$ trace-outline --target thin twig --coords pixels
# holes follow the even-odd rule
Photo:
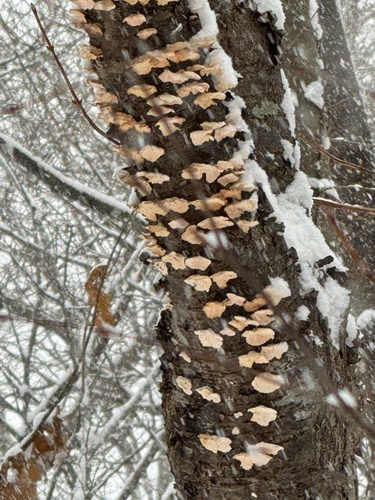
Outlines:
[[[72,96],[72,102],[78,107],[89,124],[95,131],[116,145],[120,145],[121,143],[99,128],[87,113],[82,104],[82,101],[78,97],[57,55],[52,44],[51,43],[41,22],[37,11],[35,6],[32,2],[30,5],[32,11],[34,15],[48,49],[51,53],[66,83]]]
[[[326,150],[318,144],[314,143],[305,137],[303,136],[299,136],[300,139],[308,145],[313,148],[317,151],[331,159],[337,163],[350,168],[369,173],[373,175],[375,172],[371,170],[351,162],[342,159],[335,156],[331,153]]]
[[[340,209],[347,210],[353,212],[360,213],[364,213],[375,214],[375,208],[361,206],[359,205],[353,205],[345,203],[335,202],[335,201],[319,197],[313,197],[314,204],[320,206],[326,206],[333,209]]]

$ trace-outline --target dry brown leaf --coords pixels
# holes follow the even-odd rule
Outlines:
[[[251,228],[254,227],[260,223],[257,221],[238,220],[237,219],[236,223],[240,228],[243,232],[248,233]]]
[[[208,259],[204,257],[198,256],[195,257],[187,258],[185,262],[187,267],[191,269],[195,269],[203,271],[207,269],[211,263],[212,262]]]
[[[95,308],[93,320],[93,325],[100,328],[104,327],[106,324],[111,326],[115,325],[115,320],[114,316],[111,312],[112,298],[113,300],[113,296],[104,292],[104,281],[106,277],[107,269],[107,265],[99,265],[93,268],[85,284],[85,290],[88,296],[88,303],[90,306]]]
[[[260,374],[255,377],[251,384],[255,390],[261,393],[265,393],[266,394],[271,393],[279,389],[283,386],[284,380],[282,376],[273,374],[271,373],[265,372]]]
[[[253,422],[255,422],[264,427],[268,426],[270,422],[276,420],[277,416],[277,411],[271,408],[261,405],[259,406],[251,408],[247,410],[253,414],[251,420]]]
[[[158,77],[163,83],[170,83],[179,84],[184,83],[189,80],[199,80],[201,77],[196,73],[191,71],[181,70],[173,72],[167,69],[161,73]]]
[[[203,93],[208,91],[210,87],[208,83],[202,82],[192,82],[184,85],[177,89],[177,93],[181,98],[186,97],[191,94],[195,95],[199,93]]]
[[[180,376],[176,377],[176,382],[177,386],[181,388],[185,394],[190,395],[192,394],[192,382],[188,379],[184,377]]]
[[[123,19],[123,22],[128,24],[130,26],[134,27],[139,26],[144,23],[146,22],[146,17],[142,14],[138,13],[136,14],[132,14],[128,16]]]
[[[30,445],[26,452],[20,452],[15,455],[7,457],[3,462],[0,471],[0,498],[3,500],[38,500],[36,483],[42,479],[44,474],[61,458],[65,450],[65,444],[64,437],[62,433],[62,423],[60,417],[54,416],[51,423],[46,423],[41,425],[34,436]],[[15,481],[11,480],[13,475]]]
[[[224,453],[228,453],[231,449],[231,440],[228,438],[216,436],[205,434],[200,434],[198,436],[203,446],[210,451],[216,454],[219,451]]]
[[[272,329],[268,328],[260,328],[253,330],[248,330],[242,333],[242,336],[245,337],[246,341],[249,345],[255,346],[259,346],[264,344],[275,337],[275,333]]]
[[[221,399],[220,395],[217,393],[213,392],[211,388],[207,386],[203,386],[195,390],[202,396],[202,398],[215,403],[220,403]]]
[[[222,289],[226,287],[228,281],[237,278],[237,274],[235,272],[231,271],[221,271],[211,275],[211,277],[212,281],[217,284],[218,287]]]
[[[222,315],[226,309],[226,305],[222,303],[218,302],[208,302],[203,308],[203,310],[207,317],[211,319],[221,317]]]
[[[157,92],[157,88],[155,86],[146,84],[140,84],[130,87],[127,91],[127,93],[134,95],[138,97],[147,98]]]
[[[215,333],[212,329],[207,329],[205,330],[199,330],[194,332],[198,337],[202,346],[205,347],[212,347],[216,349],[220,349],[222,346],[223,342],[223,338],[219,335]]]
[[[210,288],[212,283],[210,278],[207,276],[197,275],[193,275],[184,280],[184,281],[198,291],[203,291],[208,292]]]
[[[143,147],[139,152],[142,157],[148,161],[152,162],[156,162],[165,152],[164,149],[156,146],[150,145],[146,145],[148,146]]]
[[[157,34],[157,29],[153,28],[145,28],[147,29],[140,30],[137,34],[137,36],[143,40],[145,40],[152,36],[152,35]]]
[[[168,263],[176,270],[182,270],[186,269],[185,261],[185,257],[182,255],[175,252],[170,252],[170,253],[162,257],[162,261],[166,263]]]
[[[232,226],[235,224],[226,217],[222,216],[217,216],[215,217],[211,217],[204,220],[199,223],[198,226],[204,229],[213,230],[217,230]]]
[[[252,368],[252,367],[254,363],[261,364],[265,364],[269,363],[268,359],[262,354],[257,352],[253,352],[251,350],[248,354],[239,356],[238,359],[239,359],[239,363],[241,367]]]
[[[199,106],[204,109],[206,109],[211,106],[216,105],[217,105],[217,101],[216,103],[215,100],[224,100],[225,98],[225,94],[221,92],[205,92],[207,93],[202,94],[195,98],[194,102]]]
[[[251,445],[247,446],[247,452],[238,454],[232,457],[241,462],[241,467],[245,470],[251,470],[254,465],[258,466],[262,466],[267,465],[272,458],[271,454],[272,455],[276,455],[278,452],[283,450],[284,448],[280,446],[263,442],[260,442],[255,445]]]

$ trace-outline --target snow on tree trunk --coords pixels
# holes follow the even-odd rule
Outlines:
[[[177,488],[185,498],[355,498],[354,475],[350,464],[356,439],[352,426],[324,403],[329,388],[320,386],[323,378],[314,377],[308,367],[317,359],[321,370],[335,388],[348,386],[345,317],[349,303],[349,292],[343,287],[345,267],[333,253],[312,221],[312,193],[303,170],[310,172],[316,156],[306,149],[298,140],[302,129],[318,137],[323,134],[319,114],[324,107],[324,84],[316,67],[317,49],[299,65],[290,64],[293,38],[286,36],[290,47],[283,47],[283,27],[299,36],[302,26],[285,23],[281,1],[253,1],[251,8],[240,2],[193,0],[128,0],[120,2],[75,0],[77,23],[90,35],[90,45],[82,49],[101,113],[100,117],[109,124],[109,133],[121,142],[120,153],[125,157],[124,168],[116,176],[136,188],[138,200],[132,200],[133,207],[148,220],[148,261],[155,264],[161,272],[159,284],[166,292],[168,304],[157,325],[158,337],[165,352],[161,358],[163,407],[169,459]],[[294,88],[304,66],[315,75],[305,80],[304,96],[314,108],[312,113],[295,111]],[[316,3],[302,1],[306,18]],[[300,352],[301,341],[307,345],[309,360]]]

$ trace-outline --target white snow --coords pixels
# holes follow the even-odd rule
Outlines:
[[[84,194],[88,195],[102,203],[108,205],[125,213],[130,215],[131,211],[127,205],[112,197],[100,192],[66,176],[51,166],[46,163],[40,158],[33,155],[33,154],[10,137],[0,132],[0,137],[5,143],[8,149],[9,154],[13,157],[13,149],[16,149],[36,163],[44,171],[65,184]]]
[[[319,21],[319,8],[316,0],[310,0],[309,3],[309,9],[310,21],[314,31],[317,40],[319,40],[322,38],[323,32],[322,28]]]
[[[291,296],[291,291],[289,285],[287,281],[281,277],[276,277],[274,278],[269,278],[271,283],[272,287],[276,289],[280,296],[280,297],[285,298]]]
[[[347,320],[347,325],[346,329],[348,336],[347,334],[346,345],[349,347],[353,347],[353,340],[357,337],[358,331],[358,330],[355,318],[352,314],[349,314]]]
[[[277,18],[275,24],[276,28],[280,30],[284,30],[285,19],[285,15],[283,9],[282,4],[280,0],[253,0],[256,6],[257,10],[261,15],[267,12],[270,12]]]
[[[304,96],[319,108],[322,109],[324,105],[324,101],[323,96],[324,90],[323,86],[320,81],[313,81],[315,82],[311,82],[308,86],[304,88]]]
[[[286,77],[285,73],[281,68],[280,72],[283,85],[285,91],[283,100],[281,104],[281,108],[282,108],[289,124],[289,128],[292,135],[295,136],[295,129],[296,125],[295,114],[295,106],[291,89],[290,88],[289,83]]]
[[[212,77],[217,90],[225,92],[231,88],[235,87],[238,83],[238,78],[239,74],[234,70],[231,59],[225,52],[219,43],[215,43],[205,62],[207,64],[213,64],[219,66],[223,71],[219,74],[213,74]],[[216,38],[219,32],[215,12],[211,9],[207,0],[189,0],[189,4],[190,10],[198,15],[199,17],[202,28],[191,40],[193,41],[208,37],[212,37]]]
[[[307,321],[308,318],[310,314],[310,310],[305,305],[301,305],[297,310],[295,314],[295,318],[300,321]]]
[[[349,304],[349,291],[341,286],[331,276],[326,276],[322,280],[321,271],[313,264],[331,254],[334,258],[333,264],[340,271],[346,270],[340,259],[333,254],[320,231],[309,216],[312,205],[312,192],[305,174],[301,172],[297,172],[294,180],[284,193],[277,196],[272,192],[267,175],[254,160],[249,160],[245,166],[245,171],[249,171],[257,184],[261,186],[274,210],[273,214],[279,222],[284,224],[284,238],[289,248],[293,247],[296,250],[301,268],[300,281],[302,288],[301,293],[305,294],[314,290],[318,291],[317,305],[321,314],[327,321],[330,331],[330,337],[334,347],[339,348],[339,332],[343,317]]]
[[[373,322],[375,323],[375,309],[367,309],[362,312],[358,317],[356,322],[359,329],[361,329],[361,330],[365,328]]]

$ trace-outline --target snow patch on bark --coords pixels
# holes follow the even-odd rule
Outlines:
[[[304,88],[304,96],[310,101],[314,104],[320,109],[322,109],[324,105],[324,101],[323,96],[324,90],[323,86],[320,81],[313,81],[315,82],[311,82],[308,86]]]
[[[285,91],[283,100],[281,104],[281,108],[282,108],[284,112],[289,124],[289,128],[292,135],[295,136],[295,129],[296,125],[295,112],[295,104],[293,98],[292,92],[290,88],[289,83],[286,77],[284,70],[281,69],[280,73],[281,75],[282,83]]]
[[[309,11],[310,21],[315,34],[316,39],[319,40],[322,38],[323,32],[322,28],[319,21],[319,8],[316,0],[310,0],[309,3]]]
[[[282,4],[280,0],[254,0],[254,3],[258,12],[262,14],[269,12],[276,18],[275,25],[278,30],[283,30],[285,23],[285,15],[283,9]]]
[[[317,305],[321,314],[327,321],[329,327],[332,344],[339,349],[339,337],[340,327],[345,313],[349,305],[350,292],[339,284],[329,275],[322,280],[321,271],[315,263],[330,255],[334,258],[332,264],[338,271],[347,271],[339,257],[335,256],[327,244],[321,232],[311,219],[309,215],[312,207],[312,192],[305,174],[297,171],[294,181],[284,192],[277,196],[272,192],[267,175],[254,160],[249,160],[244,167],[249,171],[257,184],[262,188],[274,210],[274,215],[278,221],[284,225],[284,237],[288,247],[296,250],[301,268],[300,279],[302,296],[314,290],[318,291]]]

